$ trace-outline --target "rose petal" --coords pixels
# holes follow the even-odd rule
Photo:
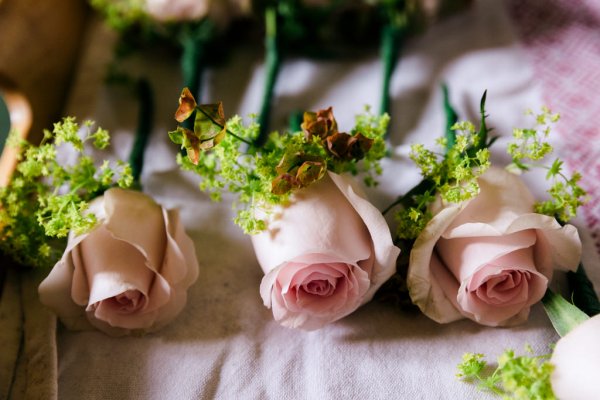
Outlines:
[[[445,238],[475,236],[495,236],[505,233],[509,225],[521,215],[532,213],[535,199],[525,184],[518,176],[503,169],[491,168],[478,179],[480,190],[479,195],[469,202],[449,226],[444,234]],[[477,232],[473,226],[463,226],[470,223],[478,224]]]
[[[163,210],[163,215],[165,219],[167,236],[167,244],[163,261],[160,271],[160,277],[162,277],[170,289],[169,294],[169,301],[158,310],[158,314],[153,329],[159,329],[173,320],[182,310],[187,302],[187,289],[197,280],[199,273],[199,267],[193,240],[186,233],[177,210]],[[150,294],[150,300],[154,294],[153,290]],[[153,289],[157,286],[156,281]]]
[[[305,254],[325,254],[334,257],[338,262],[354,264],[361,260],[368,259],[371,253],[371,239],[368,231],[362,220],[342,194],[328,177],[324,177],[321,181],[299,191],[295,194],[291,204],[284,209],[275,212],[276,218],[269,221],[268,230],[257,235],[252,235],[252,240],[258,260],[265,273],[290,260]]]
[[[114,238],[104,226],[100,226],[93,231],[79,244],[79,252],[81,259],[75,263],[75,270],[84,269],[88,281],[88,285],[91,289],[89,296],[88,303],[93,304],[120,294],[128,290],[137,290],[145,295],[149,293],[151,284],[155,274],[145,266],[145,258],[138,252],[136,248],[125,242]]]
[[[439,323],[446,323],[458,320],[465,317],[459,311],[456,302],[457,290],[453,290],[455,285],[458,290],[458,285],[456,279],[442,263],[434,252],[434,246],[446,228],[464,207],[464,205],[453,205],[441,210],[438,214],[434,216],[416,240],[411,251],[407,280],[407,285],[412,302],[428,317]]]
[[[87,287],[87,279],[84,280],[85,284],[78,286],[79,290],[76,297],[71,296],[72,290],[72,283],[74,283],[74,266],[71,252],[88,234],[77,236],[70,235],[68,244],[64,254],[47,276],[40,284],[38,291],[40,302],[52,310],[60,316],[61,320],[66,327],[71,330],[81,330],[90,329],[91,326],[86,316],[83,306],[87,305],[87,299],[89,295],[89,290]],[[76,302],[77,297],[85,299],[82,302]]]
[[[533,230],[525,230],[511,234],[495,237],[472,237],[448,239],[440,238],[436,245],[436,250],[445,266],[451,271],[458,281],[462,281],[473,274],[476,269],[504,255],[517,250],[530,247],[534,245],[536,240],[536,232]]]
[[[106,218],[105,225],[115,238],[122,240],[137,248],[147,261],[147,267],[157,272],[163,260],[166,243],[166,237],[165,224],[161,208],[152,198],[140,192],[113,188],[104,193],[104,207],[106,211]],[[131,221],[131,223],[123,223],[123,221]]]
[[[370,275],[371,285],[368,291],[364,296],[362,305],[370,301],[375,293],[383,283],[389,279],[396,271],[396,261],[401,250],[394,245],[387,223],[379,210],[366,200],[366,196],[357,184],[355,180],[347,175],[340,175],[328,172],[331,179],[352,206],[367,227],[373,246],[371,256],[374,256],[374,262],[372,271],[365,269]],[[357,261],[362,268],[367,268],[358,261]]]

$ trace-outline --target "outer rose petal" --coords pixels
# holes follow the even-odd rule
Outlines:
[[[551,377],[552,388],[558,399],[565,400],[585,400],[597,398],[600,391],[600,383],[598,376],[600,369],[600,315],[597,315],[578,326],[557,342],[550,361],[555,367]]]
[[[503,169],[490,168],[479,180],[481,190],[479,195],[471,201],[443,206],[439,199],[432,208],[435,215],[415,242],[411,252],[407,283],[412,301],[430,318],[440,323],[447,323],[466,317],[453,296],[448,297],[445,293],[458,292],[459,283],[443,264],[436,254],[435,247],[441,236],[445,239],[507,235],[529,229],[536,229],[537,239],[534,248],[534,256],[538,272],[550,279],[554,268],[576,270],[581,254],[581,244],[575,228],[570,225],[560,226],[553,217],[532,213],[533,197],[522,181],[516,176]],[[500,325],[513,323],[524,318],[527,310],[517,318],[506,321],[495,321]]]
[[[269,230],[258,235],[252,236],[252,240],[258,260],[266,274],[261,284],[260,291],[266,307],[273,307],[274,316],[285,325],[310,329],[316,329],[327,323],[343,317],[370,300],[375,292],[395,271],[395,262],[400,250],[393,245],[388,226],[380,212],[362,196],[353,185],[353,180],[348,177],[329,173],[323,180],[297,193],[291,205],[280,211],[269,223]],[[288,263],[292,261],[308,264],[326,262],[336,262],[353,266],[357,283],[361,288],[359,298],[347,299],[352,306],[339,308],[338,314],[323,316],[309,316],[282,309],[280,293],[276,293],[278,276]],[[363,273],[357,270],[364,271],[369,284],[363,285]]]
[[[173,319],[181,310],[186,301],[186,290],[198,277],[198,265],[192,240],[184,233],[176,211],[165,211],[150,198],[142,193],[118,189],[110,189],[100,198],[93,202],[91,209],[97,216],[101,224],[97,229],[105,229],[125,250],[128,246],[141,257],[143,267],[153,275],[151,286],[146,291],[148,300],[139,314],[133,313],[127,321],[123,315],[106,317],[106,307],[99,313],[87,305],[113,294],[117,288],[109,286],[137,281],[133,277],[127,279],[126,270],[117,270],[116,274],[106,274],[100,283],[106,286],[103,290],[106,295],[98,294],[96,299],[90,299],[90,294],[96,289],[89,286],[92,270],[86,270],[86,260],[94,259],[94,244],[86,242],[82,248],[81,242],[92,238],[90,233],[78,236],[70,236],[64,255],[40,286],[39,291],[41,302],[56,312],[68,329],[76,330],[89,329],[90,324],[107,333],[116,336],[129,333],[131,329],[157,330]],[[126,284],[121,292],[134,288]],[[93,268],[101,273],[101,264]],[[82,256],[81,251],[93,252]],[[108,321],[117,325],[112,327]]]

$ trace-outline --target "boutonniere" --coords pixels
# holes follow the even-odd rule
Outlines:
[[[553,151],[546,139],[558,116],[545,109],[534,116],[536,123],[532,128],[513,130],[514,142],[507,147],[513,162],[505,168],[491,166],[489,148],[494,142],[486,121],[484,94],[481,103],[481,117],[478,128],[471,122],[456,122],[456,114],[446,101],[449,119],[447,135],[438,141],[442,152],[430,150],[419,144],[413,145],[411,157],[421,171],[424,180],[396,202],[398,223],[397,236],[401,247],[411,248],[407,265],[399,265],[399,275],[404,275],[411,300],[429,317],[442,324],[466,317],[484,325],[503,326],[521,323],[527,319],[530,306],[542,300],[555,269],[576,272],[581,255],[581,243],[575,227],[566,223],[575,213],[586,194],[578,184],[579,174],[566,177],[559,159],[547,167],[547,177],[551,182],[550,199],[538,202],[518,175],[540,164]]]
[[[55,312],[68,329],[87,329],[92,326],[112,335],[121,335],[135,332],[142,333],[158,329],[174,319],[185,305],[187,289],[197,279],[198,267],[193,242],[186,234],[177,211],[164,209],[149,196],[139,191],[144,149],[151,125],[149,121],[140,124],[129,163],[118,160],[97,162],[91,152],[107,149],[111,137],[108,132],[87,121],[80,125],[74,118],[65,118],[50,131],[45,131],[42,143],[36,147],[13,135],[9,144],[19,149],[19,160],[16,171],[7,187],[0,188],[0,250],[19,264],[37,268],[53,267],[39,287],[40,301]],[[145,109],[152,100],[146,81],[140,81],[138,90],[143,99],[140,114],[152,113]]]
[[[372,174],[380,171],[379,160],[386,154],[383,138],[388,118],[365,114],[358,117],[356,126],[348,133],[340,130],[331,109],[305,113],[301,130],[294,132],[272,133],[262,147],[254,144],[260,128],[255,122],[246,126],[238,116],[225,120],[222,104],[198,105],[188,90],[184,88],[175,118],[180,122],[189,118],[194,120],[194,131],[180,126],[169,134],[172,140],[186,150],[187,155],[179,155],[178,160],[183,169],[195,172],[202,178],[200,187],[217,200],[223,190],[237,194],[235,222],[251,236],[257,258],[265,274],[259,289],[265,305],[272,309],[275,319],[285,326],[307,329],[315,329],[343,317],[371,299],[375,291],[393,272],[398,249],[393,245],[387,224],[377,209],[367,201],[363,192],[351,175],[363,170],[368,183],[374,183]]]

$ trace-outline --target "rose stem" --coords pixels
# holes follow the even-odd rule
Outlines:
[[[182,34],[180,38],[180,43],[182,47],[182,51],[180,63],[183,81],[183,87],[188,87],[195,99],[200,100],[202,78],[204,63],[206,39],[211,36],[211,22],[205,18],[197,27],[193,28],[188,27]],[[193,130],[193,120],[185,120],[182,125],[188,129]]]
[[[265,50],[266,54],[265,59],[265,79],[263,96],[261,109],[258,120],[259,126],[259,133],[254,142],[256,147],[260,147],[266,142],[269,131],[269,126],[274,90],[280,67],[281,61],[277,37],[277,15],[276,8],[272,6],[266,9],[265,14],[266,35],[265,36]]]
[[[398,62],[398,58],[400,54],[404,33],[404,29],[402,25],[391,21],[383,27],[381,42],[381,58],[383,66],[383,79],[380,102],[380,108],[379,112],[381,116],[386,113],[390,114],[390,104],[391,100],[390,89],[391,79]]]
[[[138,123],[133,146],[129,158],[129,162],[132,168],[133,186],[141,189],[140,179],[144,162],[144,152],[150,135],[152,130],[154,115],[154,102],[152,89],[147,79],[141,77],[136,84],[136,92],[139,103]]]

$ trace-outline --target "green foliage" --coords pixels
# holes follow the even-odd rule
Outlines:
[[[0,188],[0,250],[21,264],[32,266],[50,266],[60,255],[64,247],[64,239],[70,231],[81,233],[93,228],[96,222],[95,215],[86,212],[91,200],[113,185],[127,187],[133,184],[129,165],[119,162],[111,163],[106,161],[97,168],[92,158],[85,153],[89,144],[98,149],[104,149],[109,145],[110,139],[108,132],[100,128],[93,130],[93,123],[86,120],[81,129],[75,118],[69,117],[55,124],[53,131],[45,131],[43,139],[39,146],[34,146],[12,135],[8,144],[19,148],[18,165],[12,180],[7,187]],[[57,148],[63,145],[70,145],[78,155],[76,161],[62,164],[57,157]]]
[[[559,114],[552,113],[547,107],[543,107],[538,115],[529,110],[526,112],[536,120],[533,128],[525,129],[517,128],[513,129],[513,138],[516,140],[508,145],[507,152],[512,158],[512,164],[507,168],[515,170],[527,171],[533,167],[542,167],[548,170],[546,177],[552,184],[547,192],[551,198],[544,201],[536,203],[535,210],[536,212],[557,218],[561,223],[565,223],[576,216],[578,208],[585,203],[587,193],[579,184],[582,175],[576,171],[569,177],[563,173],[563,161],[556,159],[549,167],[536,163],[542,161],[553,152],[553,146],[547,141],[551,131],[552,125],[560,120]]]
[[[397,200],[392,206],[400,204],[404,207],[395,214],[398,224],[397,233],[398,239],[415,239],[432,217],[428,210],[431,203],[438,195],[444,202],[459,203],[471,199],[479,193],[477,178],[491,166],[489,148],[494,142],[495,138],[488,138],[490,130],[486,124],[485,102],[486,94],[482,98],[480,110],[481,116],[479,130],[472,122],[462,121],[449,125],[456,117],[445,92],[445,106],[449,129],[444,137],[437,139],[437,145],[446,152],[437,152],[426,148],[421,144],[416,144],[411,147],[410,157],[421,171],[426,190],[412,191]],[[582,176],[576,171],[570,177],[564,174],[562,160],[556,159],[550,167],[536,163],[544,160],[554,150],[547,140],[551,132],[551,125],[559,120],[559,115],[553,113],[544,106],[539,114],[528,111],[535,119],[535,127],[526,129],[514,128],[513,135],[515,141],[507,145],[507,151],[512,157],[512,163],[507,167],[509,170],[526,171],[533,167],[542,167],[548,170],[546,178],[552,182],[548,192],[550,198],[535,204],[535,212],[555,217],[562,224],[575,217],[578,207],[585,203],[586,193],[579,185]]]
[[[123,31],[145,18],[145,12],[144,10],[145,0],[90,0],[91,6],[100,12],[105,18],[108,25],[112,28],[118,31]]]
[[[413,190],[396,202],[404,207],[396,213],[395,218],[398,224],[397,231],[397,237],[401,239],[415,239],[425,227],[432,217],[428,207],[435,199],[438,194],[444,202],[457,203],[471,199],[479,193],[477,178],[487,170],[491,164],[490,159],[489,144],[482,137],[487,137],[488,131],[484,124],[485,117],[482,111],[482,127],[478,132],[472,122],[467,121],[457,122],[450,126],[446,136],[438,139],[436,144],[440,147],[441,153],[426,148],[421,144],[412,145],[410,157],[420,170],[425,184],[421,184],[419,190]],[[448,113],[448,118],[455,118],[455,113]]]
[[[477,383],[480,390],[486,390],[501,396],[505,399],[528,400],[550,400],[555,398],[551,385],[551,374],[554,367],[548,360],[550,355],[534,356],[531,347],[526,346],[527,355],[516,356],[513,350],[507,350],[499,357],[496,369],[491,372],[483,354],[466,353],[461,363],[457,366],[458,370],[457,377],[462,380]]]
[[[201,151],[197,157],[178,155],[178,161],[183,169],[192,171],[202,177],[200,189],[209,193],[213,200],[220,200],[224,191],[237,194],[237,200],[232,207],[238,211],[234,221],[247,233],[256,233],[266,228],[265,220],[258,215],[267,214],[274,205],[286,204],[294,190],[308,186],[322,178],[327,170],[337,173],[365,173],[365,183],[375,185],[375,175],[382,172],[378,161],[387,153],[383,137],[389,121],[389,116],[376,117],[367,111],[358,117],[352,133],[373,141],[371,147],[359,158],[340,158],[328,151],[323,139],[315,135],[308,135],[302,132],[284,133],[273,132],[262,147],[258,147],[253,144],[260,128],[252,115],[252,121],[246,126],[239,116],[235,116],[222,125],[214,117],[212,121],[220,130],[224,129],[226,133],[220,141],[209,149],[198,147]],[[172,141],[184,145],[181,135],[171,134]],[[195,132],[198,139],[204,132]]]

